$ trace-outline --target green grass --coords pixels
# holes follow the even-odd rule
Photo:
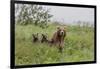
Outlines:
[[[81,28],[77,26],[67,26],[67,35],[65,39],[64,48],[63,53],[59,53],[57,47],[53,46],[55,47],[50,47],[49,44],[45,43],[39,43],[41,42],[33,43],[32,40],[32,34],[35,33],[47,33],[50,40],[50,37],[51,39],[53,33],[56,29],[56,26],[51,24],[48,28],[44,29],[41,29],[41,28],[37,26],[31,25],[24,26],[18,25],[15,26],[15,64],[18,65],[27,65],[42,64],[55,63],[74,62],[89,61],[93,61],[94,59],[94,35],[93,28],[88,27],[84,27],[82,28],[81,26]]]

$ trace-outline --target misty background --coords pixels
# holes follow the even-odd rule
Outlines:
[[[44,6],[44,8],[50,9],[50,14],[54,15],[51,19],[51,21],[56,21],[60,23],[67,24],[77,24],[78,22],[85,23],[94,24],[94,8],[89,8],[75,7],[70,7],[64,6],[66,7],[62,6],[64,7],[60,6]]]

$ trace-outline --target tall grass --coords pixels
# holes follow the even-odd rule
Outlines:
[[[53,33],[56,29],[56,26],[52,24],[48,26],[49,27],[45,29],[41,29],[40,27],[32,25],[25,25],[27,26],[17,25],[15,27],[15,64],[18,65],[27,65],[42,64],[55,63],[74,62],[89,61],[93,61],[94,59],[94,35],[93,28],[89,27],[85,27],[71,26],[67,26],[66,31],[67,29],[67,35],[65,39],[64,48],[63,53],[59,53],[57,47],[53,46],[54,47],[50,47],[48,43],[39,43],[41,42],[33,43],[32,40],[32,34],[35,33],[47,33],[50,40],[51,36],[52,38]]]

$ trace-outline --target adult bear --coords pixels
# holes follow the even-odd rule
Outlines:
[[[64,27],[57,27],[57,29],[54,33],[51,39],[51,44],[58,46],[60,52],[62,52],[64,45],[64,41],[66,34],[66,28]]]

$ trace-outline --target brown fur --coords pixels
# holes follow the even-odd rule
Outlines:
[[[66,31],[65,28],[57,27],[57,31],[53,34],[51,41],[51,44],[59,46],[58,47],[60,52],[62,52],[62,51],[64,44],[64,39],[66,35]]]
[[[37,42],[39,40],[38,37],[38,33],[36,34],[32,34],[33,40],[33,42]]]
[[[46,42],[48,42],[47,35],[43,34],[42,35],[41,43]]]

